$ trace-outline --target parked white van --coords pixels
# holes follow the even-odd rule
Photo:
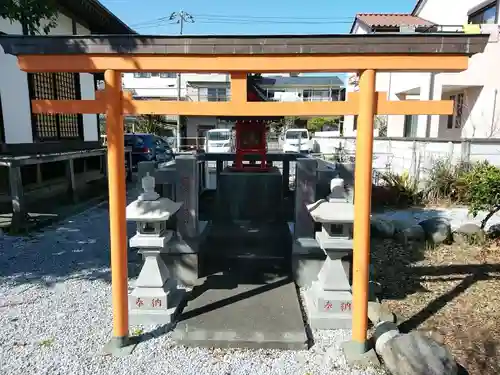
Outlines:
[[[206,132],[205,145],[205,152],[210,153],[227,153],[234,152],[235,148],[233,132],[232,129],[211,129]]]
[[[301,128],[295,128],[286,130],[284,137],[283,152],[292,152],[311,153],[313,150],[313,142],[312,137],[307,129]]]

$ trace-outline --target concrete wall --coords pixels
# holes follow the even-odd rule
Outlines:
[[[0,93],[2,100],[2,109],[5,131],[5,139],[6,143],[10,144],[33,143],[30,106],[28,86],[27,73],[21,71],[18,67],[16,57],[10,55],[6,55],[0,46]],[[84,137],[84,141],[98,141],[99,137],[97,129],[97,117],[94,115],[83,115]],[[86,73],[80,73],[80,82],[82,99],[94,99],[94,86],[93,75]],[[50,31],[49,35],[57,35],[72,34],[73,30],[72,24],[72,20],[61,13],[58,18],[58,23],[56,27]],[[22,34],[22,27],[20,23],[16,22],[12,23],[8,20],[0,18],[0,31],[9,34]],[[77,34],[90,34],[90,31],[82,25],[77,24]]]

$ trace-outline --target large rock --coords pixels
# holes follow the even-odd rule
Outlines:
[[[375,347],[376,351],[382,358],[385,365],[392,375],[456,375],[458,371],[458,367],[456,362],[449,350],[441,343],[435,340],[429,335],[423,332],[415,331],[405,334],[399,333],[395,325],[388,322],[382,322],[376,328],[375,335]]]
[[[407,244],[411,241],[424,241],[425,239],[425,233],[423,228],[419,225],[413,225],[397,233],[395,237],[398,241],[404,244]]]
[[[394,218],[390,220],[393,224],[395,228],[395,233],[401,232],[402,231],[417,224],[418,223],[414,220],[409,219],[411,218]]]
[[[372,237],[381,238],[392,238],[394,235],[396,230],[393,222],[389,220],[381,218],[371,218],[371,233]]]
[[[487,232],[488,237],[492,239],[495,239],[500,238],[500,224],[494,224],[490,226]]]
[[[453,238],[454,242],[461,244],[471,244],[480,243],[484,242],[486,236],[484,231],[477,225],[472,223],[468,223],[461,226],[453,232]]]
[[[449,220],[445,218],[441,217],[436,217],[427,219],[420,222],[419,225],[424,229],[425,235],[426,240],[434,244],[438,244],[448,242],[450,242],[452,238],[451,226]]]

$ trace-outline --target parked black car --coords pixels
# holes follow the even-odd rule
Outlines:
[[[157,163],[162,163],[170,161],[175,158],[173,151],[167,142],[163,139],[153,134],[129,133],[131,134],[125,134],[125,141],[124,139],[125,146],[132,148],[132,169],[136,169],[139,162],[144,161],[153,161]]]

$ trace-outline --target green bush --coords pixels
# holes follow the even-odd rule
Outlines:
[[[461,185],[466,187],[464,197],[469,208],[469,213],[475,218],[480,211],[487,211],[488,213],[481,223],[481,228],[484,228],[487,222],[496,212],[500,211],[500,168],[489,164],[487,161],[474,164],[469,172],[465,173],[460,180]]]
[[[461,183],[461,178],[467,171],[467,165],[463,163],[454,164],[448,159],[439,159],[434,162],[430,170],[425,184],[424,193],[424,198],[427,203],[436,203],[446,200],[452,203],[458,203],[463,201],[463,186]]]
[[[388,172],[381,174],[380,178],[383,184],[377,191],[374,198],[379,201],[378,203],[383,205],[392,206],[394,205],[399,207],[416,205],[421,203],[422,197],[421,191],[418,188],[417,181],[406,172],[404,172],[400,175],[392,172]]]

